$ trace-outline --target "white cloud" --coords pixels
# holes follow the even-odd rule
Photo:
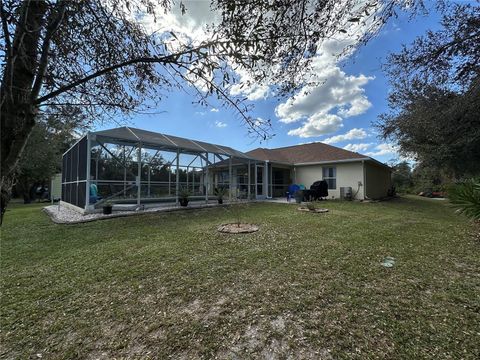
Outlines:
[[[289,131],[287,135],[293,135],[305,138],[323,135],[329,133],[335,132],[343,126],[342,119],[338,116],[333,114],[321,113],[315,113],[300,127]]]
[[[302,126],[289,131],[288,134],[303,137],[310,137],[328,134],[338,130],[343,126],[343,119],[365,113],[372,106],[365,93],[365,85],[374,78],[363,74],[347,75],[337,64],[352,54],[358,43],[358,39],[370,28],[369,20],[357,22],[351,22],[345,17],[343,27],[346,33],[336,33],[319,44],[317,56],[313,59],[309,73],[297,75],[300,81],[318,84],[315,86],[307,85],[295,96],[277,106],[275,112],[280,121],[286,123],[303,122]],[[169,51],[179,50],[184,42],[194,44],[207,39],[205,25],[218,23],[222,15],[211,9],[209,1],[182,0],[186,7],[188,12],[183,16],[177,3],[172,6],[172,11],[164,12],[162,8],[158,7],[156,23],[153,17],[145,13],[140,21],[150,32],[157,31],[167,43]],[[267,80],[263,83],[256,82],[248,72],[232,63],[231,67],[239,82],[231,86],[228,90],[232,96],[243,96],[252,101],[265,99],[273,93],[274,84]],[[192,79],[193,84],[201,91],[207,91],[205,81],[200,79]],[[173,31],[178,37],[169,36],[168,31]],[[375,8],[370,9],[371,12],[377,11],[381,5]],[[340,2],[337,10],[343,9]],[[210,74],[207,79],[212,79],[214,74]]]
[[[347,22],[344,27],[346,33],[336,34],[335,38],[331,38],[322,42],[319,47],[316,58],[312,61],[311,72],[305,80],[317,85],[307,85],[295,96],[277,106],[275,112],[280,121],[284,123],[293,123],[307,119],[307,123],[303,124],[302,128],[308,127],[308,122],[315,118],[316,114],[325,114],[338,116],[341,125],[346,118],[363,114],[372,106],[365,93],[365,85],[375,78],[364,74],[352,75],[346,74],[337,64],[353,53],[358,43],[358,39],[361,34],[365,34],[371,23],[367,22],[352,23]],[[290,130],[289,135],[305,134],[299,129]]]
[[[372,151],[365,154],[365,155],[370,156],[376,156],[389,155],[389,154],[393,155],[397,155],[398,151],[398,147],[392,144],[384,143],[375,146],[375,151]]]
[[[348,140],[363,139],[367,137],[367,133],[364,129],[360,128],[353,128],[346,133],[327,138],[321,141],[324,143],[329,144],[331,144],[336,143]]]
[[[226,123],[219,121],[215,121],[215,126],[219,128],[224,128],[228,126]]]
[[[373,144],[369,143],[360,143],[356,144],[347,144],[347,145],[343,147],[343,149],[355,152],[364,151],[365,151]]]
[[[204,29],[206,25],[220,22],[220,14],[211,10],[209,1],[182,0],[187,10],[185,14],[182,13],[178,2],[171,7],[171,11],[167,11],[161,6],[157,6],[155,17],[151,14],[145,11],[142,12],[139,21],[149,33],[157,32],[160,34],[173,31],[180,40],[189,39],[195,43],[206,39],[206,33]],[[177,41],[173,36],[171,39],[174,48]]]
[[[217,108],[213,108],[209,111],[214,112],[219,112],[219,109]]]
[[[307,86],[295,97],[291,97],[285,102],[277,106],[275,111],[281,122],[288,123],[296,122],[317,113],[326,113],[340,106],[340,108],[337,115],[345,117],[361,114],[367,110],[371,105],[365,95],[362,86],[373,78],[362,75],[356,76],[348,76],[337,65],[329,68],[317,69],[316,78],[320,85],[313,87]]]
[[[235,84],[230,87],[230,94],[235,96],[240,95],[246,96],[248,100],[253,101],[264,99],[268,96],[270,92],[270,88],[268,85],[256,83],[248,72],[242,69],[237,68],[235,72],[239,77],[239,81]]]
[[[371,104],[367,98],[363,86],[367,84],[374,77],[368,77],[362,74],[356,76],[347,74],[335,65],[328,67],[320,68],[321,62],[320,60],[316,67],[316,75],[319,85],[314,87],[306,87],[295,97],[290,98],[285,102],[277,106],[275,111],[281,122],[286,123],[294,123],[306,118],[314,120],[317,114],[329,114],[341,119],[362,114],[370,108]],[[292,131],[291,134],[295,134],[298,132]],[[324,132],[321,134],[328,134]]]

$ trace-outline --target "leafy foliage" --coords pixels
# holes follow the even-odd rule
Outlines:
[[[480,120],[478,116],[478,110],[480,106],[480,77],[466,92],[462,94],[432,86],[424,85],[405,91],[401,95],[408,98],[399,113],[383,115],[379,126],[384,136],[392,139],[400,145],[401,151],[409,155],[413,155],[419,161],[430,167],[442,168],[457,176],[461,176],[465,174],[474,174],[480,172],[480,162],[471,161],[472,158],[480,158]],[[390,99],[390,107],[398,103],[391,98],[399,94],[393,94]]]
[[[311,202],[307,202],[306,206],[308,210],[313,211],[315,211],[316,208],[315,203]]]
[[[408,86],[408,83],[418,80],[425,83],[464,88],[468,88],[469,84],[476,78],[480,71],[480,5],[472,3],[457,3],[445,8],[441,22],[442,29],[435,31],[428,30],[425,35],[418,38],[408,47],[404,46],[399,53],[390,55],[388,63],[385,69],[391,79],[397,79],[397,86]]]
[[[8,201],[15,171],[29,135],[37,122],[39,114],[57,114],[75,108],[93,120],[110,120],[145,109],[150,105],[155,106],[172,89],[181,89],[192,93],[198,103],[205,105],[210,97],[216,97],[226,108],[231,108],[250,133],[265,139],[270,136],[270,121],[253,118],[250,112],[251,106],[241,95],[234,96],[229,88],[240,78],[234,71],[242,71],[249,74],[252,82],[277,86],[279,95],[293,92],[308,81],[309,64],[316,55],[322,41],[346,30],[348,23],[363,23],[366,27],[365,35],[350,34],[361,42],[367,41],[394,12],[399,3],[412,8],[411,1],[388,0],[379,5],[378,1],[370,0],[360,3],[356,0],[344,0],[341,5],[335,0],[318,1],[310,0],[277,1],[263,0],[212,0],[211,7],[219,16],[219,22],[205,27],[205,37],[198,42],[174,32],[149,31],[139,20],[149,16],[156,20],[159,13],[170,13],[175,5],[174,0],[128,0],[48,1],[6,0],[1,2],[0,15],[2,30],[0,37],[0,55],[3,59],[0,97],[1,117],[1,159],[2,215]],[[180,1],[178,5],[182,13],[188,12],[187,6]],[[417,8],[423,1],[417,0],[412,7]]]
[[[219,187],[214,189],[214,195],[218,198],[216,199],[222,200],[229,192],[228,188],[224,187]]]
[[[480,219],[480,181],[472,179],[456,185],[451,188],[448,193],[449,198],[452,205],[458,208],[458,212],[462,213],[471,218],[478,220]]]
[[[178,197],[181,199],[188,199],[192,194],[192,192],[188,189],[184,187],[181,187],[178,192]]]
[[[397,164],[393,165],[392,180],[393,184],[397,190],[401,192],[408,191],[413,184],[412,177],[412,170],[410,164],[405,161]]]
[[[419,38],[409,47],[404,47],[400,53],[391,55],[385,68],[390,79],[393,90],[388,97],[390,112],[382,115],[376,125],[380,130],[383,137],[397,143],[401,152],[414,158],[425,167],[439,170],[456,179],[466,175],[474,175],[480,173],[480,162],[471,160],[480,158],[480,119],[477,112],[480,107],[480,7],[467,4],[454,4],[445,12],[442,22],[442,29],[436,32],[431,31]]]
[[[61,161],[62,155],[69,147],[75,141],[73,128],[77,129],[81,127],[81,118],[71,119],[66,124],[61,118],[55,117],[48,117],[37,123],[33,129],[19,162],[16,174],[16,190],[20,195],[22,194],[27,201],[29,188],[35,183],[44,184],[55,174],[61,171]]]

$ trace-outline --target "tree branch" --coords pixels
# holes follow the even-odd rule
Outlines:
[[[8,24],[6,14],[4,7],[3,0],[0,0],[0,16],[2,24],[2,28],[4,33],[5,39],[5,44],[7,52],[7,59],[11,57],[12,45],[8,28]]]
[[[81,79],[77,80],[35,100],[33,103],[37,105],[45,101],[55,97],[78,86],[115,70],[131,65],[142,63],[169,63],[177,61],[179,57],[191,53],[198,51],[201,49],[206,48],[214,44],[216,42],[209,42],[195,48],[189,49],[181,52],[160,57],[141,57],[125,61],[105,68],[97,71]]]
[[[40,59],[39,64],[38,72],[33,85],[30,97],[33,102],[37,98],[41,88],[47,67],[48,63],[48,54],[50,47],[51,40],[56,31],[57,31],[65,13],[67,0],[64,0],[57,3],[58,10],[58,14],[52,20],[47,27],[46,34],[42,46],[42,50]],[[55,12],[53,8],[51,17],[53,17]]]
[[[61,87],[58,89],[33,101],[34,104],[37,105],[45,101],[55,97],[65,92],[96,78],[97,78],[110,72],[127,66],[142,63],[175,63],[179,57],[192,53],[199,52],[199,50],[208,48],[214,45],[229,44],[233,42],[228,40],[223,41],[213,40],[200,45],[196,47],[173,54],[160,57],[141,57],[125,61],[105,68],[97,71],[92,74]],[[275,39],[278,40],[284,38],[292,38],[302,36],[300,35],[295,35],[291,36],[275,36],[262,39],[262,41]],[[252,42],[247,39],[243,41],[237,41],[240,43]],[[205,53],[200,55],[206,57]]]
[[[207,83],[214,89],[216,93],[234,108],[240,115],[244,120],[247,125],[259,136],[265,140],[266,138],[266,130],[259,127],[250,117],[245,114],[245,111],[240,108],[237,102],[236,102],[222,89],[218,85],[201,74],[201,73],[193,71],[193,75],[194,74],[205,81]],[[178,65],[188,71],[189,70],[186,66]],[[188,82],[192,83],[191,81]]]

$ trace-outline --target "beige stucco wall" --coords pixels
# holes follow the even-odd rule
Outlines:
[[[364,199],[364,186],[358,186],[358,182],[364,183],[363,170],[363,163],[359,161],[358,162],[311,165],[296,166],[295,171],[296,177],[294,181],[298,184],[302,184],[309,188],[314,181],[322,180],[322,167],[336,167],[336,179],[337,185],[335,190],[331,189],[328,190],[329,194],[329,198],[340,198],[340,187],[352,187],[352,192],[356,199]]]
[[[387,196],[387,192],[391,185],[391,173],[390,169],[372,162],[365,162],[365,173],[366,195],[369,198],[374,199],[378,199]]]

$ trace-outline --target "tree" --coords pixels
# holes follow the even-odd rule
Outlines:
[[[480,119],[477,114],[480,107],[480,7],[467,4],[455,4],[447,9],[442,19],[442,29],[436,32],[431,31],[419,38],[409,47],[404,47],[400,53],[391,55],[385,68],[391,81],[392,90],[388,97],[390,112],[380,116],[377,125],[383,136],[398,144],[402,153],[412,156],[422,164],[422,168],[434,169],[452,179],[480,173]]]
[[[480,173],[480,120],[478,116],[478,109],[480,109],[480,77],[478,81],[474,81],[466,92],[459,93],[434,86],[412,84],[410,89],[402,91],[401,96],[406,100],[402,100],[401,111],[383,115],[379,126],[384,136],[392,139],[399,145],[402,152],[413,157],[427,167],[442,169],[453,178]],[[397,93],[390,96],[391,106],[400,102],[391,100],[399,94]]]
[[[238,78],[233,71],[241,69],[249,74],[254,82],[275,84],[280,95],[294,91],[306,80],[305,75],[321,41],[341,32],[348,32],[348,24],[365,23],[368,30],[358,41],[367,41],[396,10],[397,0],[387,0],[380,6],[376,0],[367,1],[359,5],[357,0],[344,0],[340,6],[336,0],[319,1],[307,0],[213,0],[211,7],[220,17],[219,22],[206,27],[206,38],[198,42],[174,33],[148,33],[137,19],[147,15],[155,18],[158,9],[168,12],[176,4],[171,0],[91,0],[87,1],[1,0],[0,6],[1,30],[1,51],[4,59],[1,88],[1,201],[2,215],[7,205],[18,162],[27,140],[40,115],[59,112],[65,106],[74,106],[93,119],[108,118],[119,113],[128,114],[139,109],[146,99],[158,102],[170,88],[189,86],[195,91],[197,100],[204,104],[212,94],[234,110],[249,129],[260,136],[268,136],[269,124],[249,116],[249,105],[229,92],[229,88]],[[189,10],[181,1],[179,5],[183,13]]]
[[[53,175],[61,171],[61,166],[62,154],[75,142],[74,131],[80,129],[82,124],[82,120],[77,118],[72,114],[68,122],[63,121],[57,117],[42,118],[34,127],[28,139],[21,157],[20,157],[16,173],[16,192],[22,194],[26,201],[31,201],[29,190],[35,183],[42,184],[49,180]]]
[[[466,89],[473,80],[477,78],[480,71],[480,1],[476,0],[477,4],[454,4],[448,7],[443,6],[441,25],[441,29],[435,32],[430,30],[424,35],[419,37],[408,47],[404,45],[399,53],[390,55],[385,69],[389,78],[396,81],[391,83],[395,88],[402,87],[419,80],[423,83],[450,88]]]
[[[393,165],[392,181],[397,191],[406,191],[410,189],[413,184],[412,179],[412,171],[411,167],[409,163],[405,161]]]

